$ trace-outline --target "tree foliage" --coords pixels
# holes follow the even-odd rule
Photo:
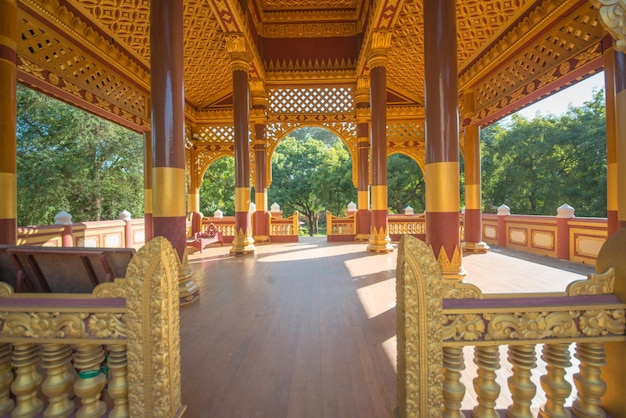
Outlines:
[[[603,92],[595,92],[591,101],[585,102],[582,107],[572,107],[562,116],[540,116],[531,121],[514,114],[509,125],[497,124],[483,130],[482,171],[484,204],[488,211],[504,203],[516,214],[554,215],[557,208],[565,202],[574,207],[578,216],[606,216],[606,143],[605,110]]]
[[[202,184],[200,190],[200,202],[201,212],[206,216],[212,216],[215,211],[219,209],[226,215],[234,215],[235,211],[235,195],[234,197],[235,183],[234,160],[232,157],[222,157],[210,165],[204,175]]]
[[[118,219],[120,210],[128,210],[135,217],[143,217],[143,145],[141,136],[117,125],[24,87],[18,86],[17,150],[18,204],[18,225],[43,225],[52,223],[54,215],[63,209],[72,214],[74,222]]]
[[[404,209],[408,206],[412,207],[416,213],[425,211],[425,193],[423,175],[420,167],[413,159],[403,154],[393,154],[387,158],[387,164],[388,202],[391,213],[404,213]]]
[[[348,202],[356,200],[356,190],[352,181],[352,161],[347,149],[334,133],[321,128],[301,128],[282,140],[274,154],[272,162],[272,183],[268,193],[270,202],[276,202],[280,204],[284,213],[298,212],[305,217],[309,234],[313,235],[317,233],[320,214],[326,209],[337,215],[344,213]]]

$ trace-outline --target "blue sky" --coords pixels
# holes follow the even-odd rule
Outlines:
[[[599,90],[604,88],[604,73],[600,72],[560,92],[540,101],[517,112],[528,119],[534,119],[538,114],[544,116],[549,114],[558,115],[564,114],[567,110],[570,104],[576,107],[581,106],[585,101],[589,101],[592,97],[594,89]]]

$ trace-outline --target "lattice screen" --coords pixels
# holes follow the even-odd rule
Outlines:
[[[199,128],[197,133],[198,137],[197,139],[201,142],[234,142],[234,127],[231,125],[207,125]]]
[[[513,59],[511,63],[502,70],[494,74],[479,86],[476,90],[476,97],[477,107],[481,109],[507,95],[512,93],[516,88],[542,75],[547,69],[558,67],[558,63],[562,62],[560,71],[563,75],[569,71],[568,62],[563,60],[575,56],[588,44],[590,39],[600,40],[602,33],[598,20],[596,11],[589,5],[589,8],[567,20],[563,22],[561,28],[557,33],[533,43]],[[554,76],[541,78],[539,87],[557,78]]]
[[[333,114],[354,113],[354,101],[352,89],[347,87],[320,87],[318,88],[286,88],[270,89],[269,94],[269,114]]]

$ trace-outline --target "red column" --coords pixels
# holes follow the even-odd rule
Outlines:
[[[616,137],[617,189],[618,228],[622,228],[626,227],[626,117],[622,117],[626,112],[626,55],[622,52],[615,52],[615,71],[614,75],[615,83],[615,115],[623,115],[620,117],[616,117]]]
[[[372,50],[368,59],[368,65],[370,69],[371,124],[371,148],[372,180],[371,193],[370,240],[367,250],[371,252],[388,252],[392,251],[388,229],[387,171],[386,104],[386,66],[387,59],[386,52],[390,43],[391,33],[374,33],[372,43]]]
[[[370,149],[368,131],[368,122],[357,122],[357,155],[358,161],[357,165],[358,169],[357,175],[358,183],[358,210],[356,214],[356,240],[370,240],[370,221],[369,198],[369,155]]]
[[[460,207],[459,170],[458,105],[455,0],[424,1],[425,73],[426,149],[426,241],[431,247],[439,263],[444,277],[461,279],[465,274],[462,265],[459,230],[460,221],[459,212]]]
[[[152,140],[151,133],[145,133],[144,136],[144,239],[146,243],[153,238],[153,210],[152,201],[153,197],[152,188]]]
[[[231,66],[233,77],[234,138],[235,144],[235,234],[230,253],[236,255],[240,255],[254,253],[255,249],[250,226],[250,172],[249,149],[249,91],[248,80],[249,60],[243,36],[231,36],[227,41],[227,48],[231,56]]]
[[[153,231],[155,236],[163,236],[171,242],[181,261],[181,268],[179,278],[179,291],[182,304],[195,299],[199,294],[199,289],[193,281],[186,260],[186,203],[184,133],[183,50],[183,0],[152,0],[150,4],[150,24],[152,29],[150,34],[151,54],[152,151]]]
[[[266,139],[265,141],[266,125],[263,123],[255,123],[255,139],[254,143],[255,161],[255,197],[256,211],[254,214],[254,241],[270,241],[269,221],[270,215],[268,210],[267,189],[267,184]]]
[[[464,232],[465,240],[463,247],[463,251],[474,253],[485,253],[489,251],[489,246],[482,241],[481,179],[480,138],[480,127],[477,125],[472,125],[465,128],[465,165],[465,223]]]
[[[17,71],[16,67],[17,55],[16,50],[18,34],[17,4],[16,0],[3,0],[0,15],[0,92],[0,150],[0,192],[3,196],[0,200],[0,244],[16,245],[17,241],[17,151],[16,137],[17,109],[16,87],[17,83]]]
[[[616,145],[616,124],[615,101],[615,51],[612,45],[613,40],[610,35],[605,35],[603,39],[603,49],[605,92],[606,118],[607,163],[607,236],[610,236],[617,228],[618,221],[617,206],[617,176]]]

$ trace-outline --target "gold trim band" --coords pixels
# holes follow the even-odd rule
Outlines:
[[[249,211],[250,201],[250,187],[235,187],[235,212],[245,212]]]
[[[153,196],[152,189],[144,189],[144,213],[150,213],[150,215],[153,211],[152,196]]]
[[[439,162],[437,163],[431,163],[426,165],[426,175],[425,179],[426,183],[426,212],[459,212],[460,207],[459,202],[460,198],[459,177],[459,162]]]
[[[618,210],[617,199],[618,188],[617,173],[617,163],[608,163],[607,166],[607,210]]]
[[[358,209],[361,210],[367,210],[369,207],[369,191],[365,190],[366,191],[358,191]]]
[[[17,176],[13,173],[0,173],[0,188],[3,192],[2,204],[0,204],[0,219],[17,219]]]
[[[372,185],[371,188],[371,210],[388,210],[388,205],[387,186],[385,185]]]
[[[618,219],[621,221],[626,220],[626,192],[622,190],[618,190],[617,195]],[[626,90],[622,90],[616,94],[615,106],[616,110],[616,116],[622,114],[626,108]],[[620,117],[616,117],[616,137],[619,138],[626,135],[626,118]],[[617,140],[616,161],[626,161],[626,141]],[[626,164],[617,164],[617,179],[626,179]]]
[[[199,212],[200,210],[200,195],[197,193],[192,193],[194,194],[189,193],[187,201],[188,201],[188,212]]]
[[[256,192],[255,194],[255,198],[256,210],[259,211],[266,211],[267,209],[267,193],[263,192]]]
[[[153,205],[153,213],[154,217],[177,217],[186,215],[186,199],[185,176],[185,170],[181,168],[167,167],[152,167],[153,181],[153,197],[152,201]]]
[[[465,188],[465,205],[466,209],[481,209],[481,189],[480,185],[473,184],[467,185],[466,183]]]

